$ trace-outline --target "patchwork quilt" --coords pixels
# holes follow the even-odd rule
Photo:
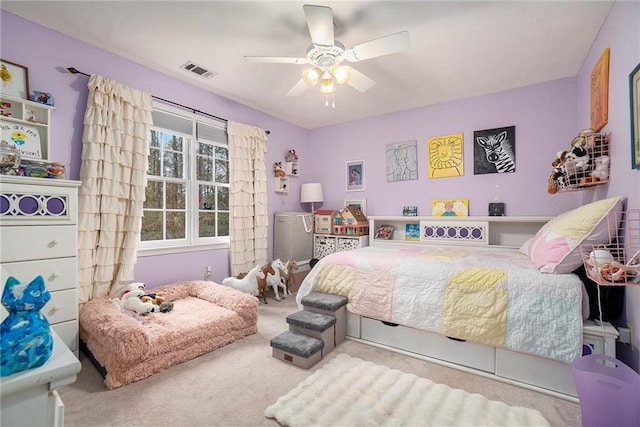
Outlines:
[[[332,254],[323,258],[309,273],[302,284],[297,296],[298,301],[313,290],[345,296],[349,301],[346,309],[356,314],[457,338],[568,362],[572,362],[580,353],[582,334],[582,282],[573,274],[542,274],[526,256],[513,249],[481,247],[380,245]]]

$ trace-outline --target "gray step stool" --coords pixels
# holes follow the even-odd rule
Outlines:
[[[288,315],[286,319],[289,326],[289,330],[301,333],[322,340],[324,344],[322,351],[322,356],[328,354],[335,346],[335,328],[336,318],[332,315],[328,315],[306,311],[298,311],[298,312]]]
[[[336,320],[335,329],[335,344],[336,346],[346,339],[346,307],[348,300],[346,297],[337,295],[318,292],[313,292],[302,298],[301,302],[305,310],[317,313],[335,316]]]
[[[285,331],[270,341],[273,357],[283,361],[291,363],[302,368],[307,369],[319,361],[322,356],[322,349],[324,345],[323,340],[292,331]]]

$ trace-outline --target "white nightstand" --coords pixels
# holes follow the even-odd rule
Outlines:
[[[607,322],[603,322],[601,326],[599,322],[600,321],[588,320],[583,322],[583,346],[588,346],[592,353],[601,354],[616,358],[616,342],[615,342],[619,335],[617,329]]]

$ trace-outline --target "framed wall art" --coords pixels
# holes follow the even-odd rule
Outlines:
[[[464,172],[463,141],[463,133],[454,134],[434,137],[427,139],[428,165],[428,179],[437,178],[463,176]]]
[[[2,93],[4,95],[27,100],[29,95],[28,72],[28,68],[24,66],[2,59],[0,59],[0,76],[2,87]]]
[[[609,57],[610,49],[606,48],[592,70],[591,77],[590,120],[590,126],[595,132],[599,132],[608,122],[608,103],[609,81]]]
[[[365,188],[365,181],[364,160],[359,160],[355,161],[350,161],[346,162],[346,191],[363,191]]]
[[[630,120],[631,126],[631,152],[632,168],[640,169],[640,64],[638,64],[629,76],[630,100],[630,112],[631,116]]]
[[[505,173],[512,173],[516,171],[515,130],[515,126],[475,131],[474,132],[474,174]]]
[[[366,203],[366,198],[345,198],[344,201],[344,207],[347,207],[352,206],[358,208],[362,213],[362,214],[366,216],[366,212],[367,208]]]

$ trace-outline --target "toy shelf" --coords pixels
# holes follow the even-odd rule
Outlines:
[[[609,150],[611,134],[605,134],[595,133],[588,136],[584,137],[587,156],[573,161],[566,161],[563,166],[563,172],[557,179],[557,193],[565,192],[577,191],[608,183],[610,174],[610,165]]]
[[[640,209],[623,212],[615,212],[609,213],[607,219],[610,230],[615,230],[609,236],[610,245],[581,245],[581,252],[587,276],[598,284],[606,286],[640,286]]]

